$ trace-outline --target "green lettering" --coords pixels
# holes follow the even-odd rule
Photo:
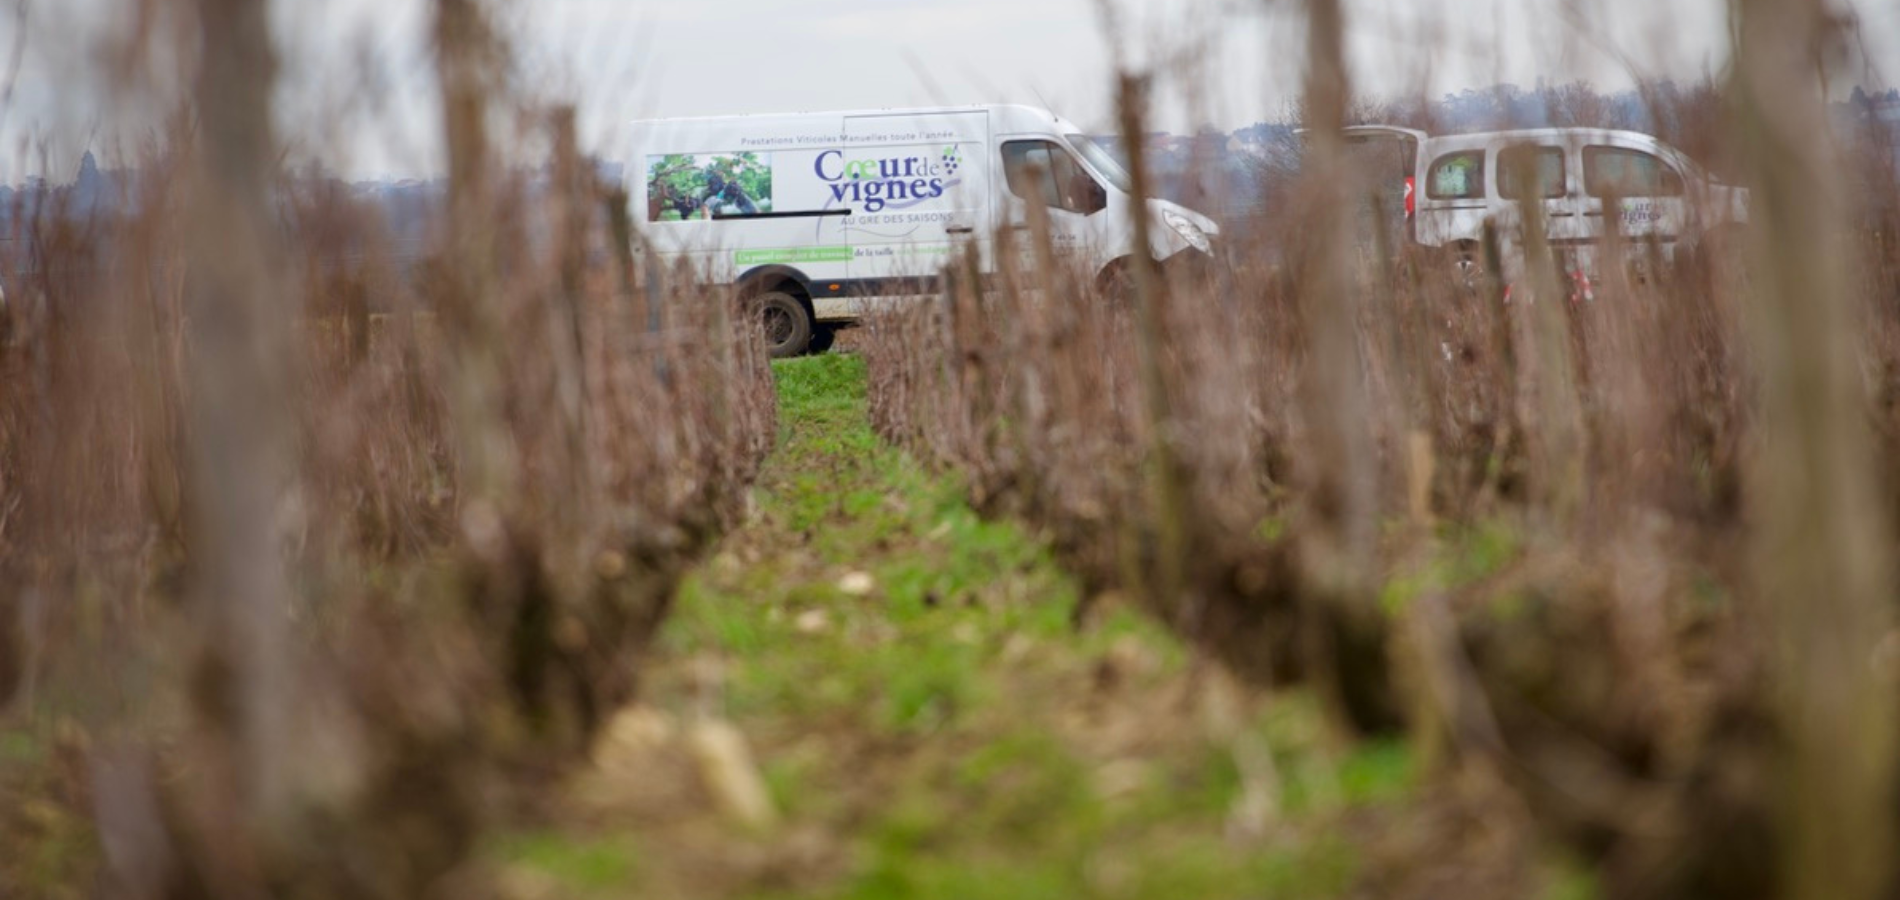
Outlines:
[[[811,246],[809,247],[748,249],[735,251],[734,258],[735,265],[745,268],[767,265],[850,261],[853,257],[853,248],[848,246]]]

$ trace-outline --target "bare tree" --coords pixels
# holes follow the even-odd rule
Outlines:
[[[1891,625],[1891,533],[1879,505],[1856,353],[1844,230],[1845,199],[1818,78],[1832,27],[1822,0],[1734,0],[1739,39],[1734,85],[1739,104],[1736,137],[1748,158],[1755,232],[1750,255],[1754,268],[1752,323],[1762,383],[1766,426],[1752,480],[1761,502],[1754,557],[1768,624],[1777,641],[1771,689],[1783,733],[1780,790],[1784,896],[1809,900],[1854,900],[1879,896],[1891,856],[1891,695],[1871,667],[1876,643]]]
[[[1301,410],[1311,432],[1313,520],[1308,553],[1314,574],[1331,590],[1360,593],[1368,582],[1373,540],[1374,505],[1372,444],[1367,424],[1368,406],[1357,326],[1358,304],[1347,257],[1352,238],[1346,205],[1319,196],[1304,198],[1305,227],[1299,298],[1308,338],[1306,360],[1301,376]],[[1311,137],[1305,159],[1305,182],[1325,194],[1345,182],[1343,130],[1351,91],[1344,58],[1343,13],[1339,0],[1310,0],[1306,3],[1308,60],[1302,105]]]
[[[269,199],[276,155],[270,100],[277,68],[265,0],[194,0],[201,53],[195,88],[200,134],[191,177],[190,212],[185,243],[188,264],[189,412],[193,437],[192,493],[195,499],[195,562],[206,645],[194,700],[209,733],[229,755],[236,781],[235,808],[228,811],[255,825],[270,825],[285,798],[286,744],[291,672],[286,660],[288,592],[272,525],[290,462],[286,413],[289,303],[284,280],[277,275],[276,226]]]

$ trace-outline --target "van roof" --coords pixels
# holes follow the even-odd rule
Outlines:
[[[635,120],[635,124],[722,122],[753,119],[791,119],[807,117],[852,117],[890,115],[920,115],[982,111],[1001,112],[1034,119],[1050,121],[1073,128],[1074,124],[1045,108],[1022,104],[965,104],[915,107],[898,107],[840,110],[807,110],[791,112],[675,117]]]
[[[1428,135],[1432,141],[1454,141],[1487,142],[1502,138],[1531,141],[1543,139],[1560,139],[1568,137],[1611,137],[1661,142],[1661,138],[1651,134],[1632,130],[1588,127],[1542,127],[1540,128],[1504,129],[1480,132],[1468,132]]]

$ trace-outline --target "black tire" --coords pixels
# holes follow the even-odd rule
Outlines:
[[[834,345],[838,331],[837,326],[823,325],[815,325],[808,346],[808,352],[813,355],[827,353]]]
[[[796,296],[782,291],[771,291],[756,296],[749,307],[758,318],[764,331],[765,342],[772,359],[794,358],[805,353],[812,342],[814,327],[809,310]]]
[[[1467,241],[1462,241],[1452,245],[1448,250],[1446,266],[1450,279],[1455,286],[1468,291],[1475,290],[1487,279],[1481,245]]]

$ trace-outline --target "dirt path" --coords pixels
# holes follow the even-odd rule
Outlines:
[[[983,522],[962,503],[957,488],[876,441],[864,418],[862,364],[832,354],[779,366],[782,442],[760,484],[756,514],[687,585],[647,672],[642,704],[624,711],[543,824],[526,826],[490,849],[505,894],[523,900],[546,897],[1173,898],[1340,896],[1351,877],[1355,855],[1330,824],[1403,791],[1411,776],[1402,751],[1375,747],[1333,763],[1313,710],[1296,701],[1246,699],[1205,670],[1197,674],[1180,644],[1136,615],[1111,607],[1100,622],[1080,634],[1068,625],[1077,589],[1035,542],[1014,526]]]

